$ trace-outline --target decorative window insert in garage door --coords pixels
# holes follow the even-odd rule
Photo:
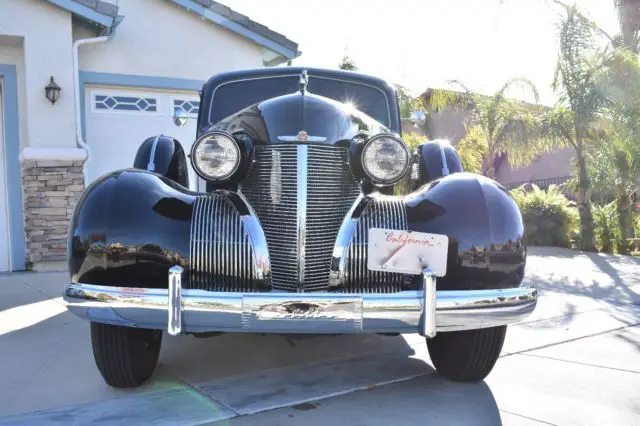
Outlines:
[[[93,92],[92,105],[92,112],[123,113],[158,113],[158,98],[153,96],[143,94],[123,93],[117,95],[97,92]]]
[[[197,117],[199,109],[200,103],[199,98],[173,97],[172,100],[172,111],[174,115],[181,110],[191,117]]]

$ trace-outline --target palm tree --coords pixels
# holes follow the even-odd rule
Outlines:
[[[619,225],[622,244],[620,251],[624,253],[629,249],[627,241],[634,237],[633,220],[633,197],[637,188],[638,179],[640,175],[640,141],[632,135],[624,124],[615,123],[613,132],[603,135],[605,139],[592,154],[589,166],[589,173],[592,178],[594,188],[612,193],[615,199],[617,211],[617,220]]]
[[[640,1],[636,0],[614,0],[614,4],[618,13],[622,42],[628,49],[637,55],[640,51]]]
[[[549,148],[542,145],[539,131],[541,122],[542,106],[533,105],[507,98],[505,93],[516,84],[522,84],[531,91],[537,105],[539,97],[535,86],[528,80],[515,78],[509,80],[490,97],[471,92],[461,81],[454,80],[449,83],[462,88],[462,93],[449,90],[433,89],[425,101],[426,106],[436,112],[447,107],[468,112],[470,116],[467,126],[467,135],[459,144],[461,155],[471,159],[475,158],[480,159],[479,169],[485,175],[494,179],[496,160],[507,153],[511,164],[515,166],[527,165],[541,152]],[[473,149],[473,153],[465,153],[464,149]]]
[[[402,118],[409,118],[413,112],[425,110],[424,105],[422,98],[413,96],[409,90],[409,89],[404,86],[399,84],[395,84],[396,92],[398,101],[400,116]]]
[[[345,55],[341,60],[338,65],[338,69],[350,71],[358,71],[359,69],[354,60],[347,55]]]
[[[577,201],[581,224],[582,250],[593,250],[593,219],[590,203],[591,183],[589,169],[588,160],[593,159],[620,168],[597,176],[599,186],[605,185],[605,179],[609,179],[607,187],[615,187],[620,178],[628,175],[630,165],[620,160],[621,150],[631,139],[632,129],[640,130],[637,119],[640,115],[640,74],[637,57],[624,46],[619,47],[616,39],[610,36],[579,12],[576,6],[569,6],[557,1],[564,6],[565,14],[559,26],[559,52],[553,87],[559,95],[558,105],[547,115],[548,132],[559,145],[571,146],[575,150],[578,186]],[[616,131],[612,137],[603,136],[603,127],[610,127],[613,121]],[[598,43],[601,38],[608,42],[599,48]],[[589,156],[590,147],[594,150],[594,156]],[[624,218],[620,225],[627,226]]]
[[[608,101],[603,89],[603,84],[606,80],[607,64],[605,52],[596,48],[596,33],[598,29],[579,12],[575,6],[567,6],[565,15],[559,24],[559,50],[556,69],[552,86],[559,96],[558,105],[550,111],[547,117],[548,133],[558,145],[570,146],[574,149],[578,178],[577,204],[580,217],[581,250],[594,250],[593,217],[590,204],[591,188],[587,166],[587,152],[589,144],[597,139],[597,131],[594,126],[602,119],[602,113]]]

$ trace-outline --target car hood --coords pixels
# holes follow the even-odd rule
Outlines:
[[[371,117],[358,110],[357,106],[343,103],[305,91],[299,91],[294,93],[276,97],[263,101],[241,110],[213,125],[209,130],[221,130],[233,133],[239,132],[248,134],[256,144],[293,143],[310,143],[345,144],[358,134],[374,134],[391,131],[389,129]]]

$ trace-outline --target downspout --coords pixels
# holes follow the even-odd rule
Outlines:
[[[84,184],[86,188],[88,184],[87,173],[87,166],[91,158],[91,152],[90,148],[85,141],[83,137],[83,133],[81,115],[82,114],[81,107],[81,91],[79,73],[79,62],[78,58],[79,48],[81,45],[102,43],[107,41],[112,37],[112,33],[110,31],[108,35],[91,38],[76,40],[73,44],[73,67],[75,92],[76,132],[76,138],[77,146],[85,150],[86,154],[86,158],[83,167]]]

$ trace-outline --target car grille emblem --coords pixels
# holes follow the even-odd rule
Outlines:
[[[310,136],[306,131],[302,130],[295,135],[289,135],[277,136],[278,140],[285,142],[325,142],[327,139],[327,137],[321,136]]]

